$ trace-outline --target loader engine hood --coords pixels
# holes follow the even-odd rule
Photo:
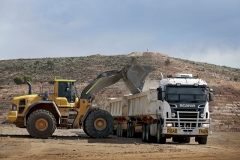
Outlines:
[[[94,95],[98,93],[100,90],[104,88],[112,85],[116,83],[122,78],[124,82],[132,94],[134,94],[142,92],[143,84],[144,86],[144,81],[145,79],[152,69],[150,66],[147,66],[135,65],[133,66],[127,66],[120,70],[116,70],[106,71],[101,73],[87,86],[82,91],[80,99],[87,99],[91,101],[94,99]]]

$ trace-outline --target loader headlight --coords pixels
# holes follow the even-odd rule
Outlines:
[[[16,111],[17,109],[17,105],[13,104],[12,105],[12,111]]]

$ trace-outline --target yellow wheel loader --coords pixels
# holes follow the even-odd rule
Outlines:
[[[53,135],[56,128],[69,129],[83,128],[84,131],[88,136],[96,138],[106,138],[112,131],[114,126],[113,117],[106,111],[98,108],[100,107],[92,106],[92,102],[95,94],[99,92],[100,90],[117,82],[122,79],[131,92],[134,94],[141,92],[146,77],[151,70],[151,67],[147,66],[136,65],[134,66],[127,66],[120,70],[113,70],[104,72],[100,74],[87,86],[83,90],[80,96],[78,96],[75,84],[75,80],[54,79],[54,84],[52,90],[45,86],[41,86],[40,93],[38,94],[33,94],[31,85],[28,81],[29,89],[28,95],[19,96],[13,98],[10,112],[8,113],[7,120],[12,123],[21,128],[26,128],[31,136],[37,138],[47,138]]]

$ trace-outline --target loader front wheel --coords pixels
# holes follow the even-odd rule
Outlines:
[[[112,133],[114,125],[112,116],[106,111],[99,109],[97,110],[95,110],[88,115],[85,122],[85,130],[88,134],[90,137],[97,138],[103,138],[107,137]]]
[[[26,125],[27,130],[32,137],[45,139],[46,138],[51,137],[54,132],[56,128],[56,120],[52,113],[46,110],[44,110],[40,109],[42,110],[37,110],[30,114],[30,115],[27,121],[27,127]]]

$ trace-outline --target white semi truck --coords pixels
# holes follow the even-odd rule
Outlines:
[[[212,133],[212,121],[210,117],[209,106],[209,101],[213,101],[213,96],[212,89],[210,89],[205,81],[191,74],[177,74],[173,77],[171,73],[167,78],[161,80],[159,88],[151,88],[147,91],[132,95],[128,95],[118,98],[108,98],[101,106],[101,108],[110,112],[114,119],[114,133],[119,137],[125,136],[130,138],[135,136],[137,132],[141,132],[142,142],[150,142],[154,141],[162,144],[166,143],[166,138],[172,138],[172,142],[189,143],[191,137],[195,137],[195,142],[202,144],[206,144],[208,135]]]

